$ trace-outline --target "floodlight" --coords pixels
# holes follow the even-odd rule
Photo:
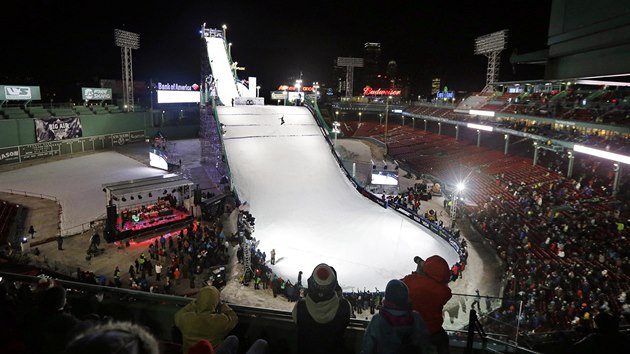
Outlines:
[[[457,184],[456,187],[457,192],[460,192],[464,190],[465,189],[465,185],[461,182]]]
[[[469,110],[468,114],[469,113],[471,115],[477,115],[493,117],[495,116],[495,112],[494,111],[478,110]]]
[[[467,127],[469,128],[481,130],[492,132],[494,127],[482,125],[471,123],[467,123]]]
[[[118,29],[115,29],[115,42],[116,46],[134,49],[136,50],[139,49],[139,34],[131,32]]]
[[[606,151],[596,149],[576,144],[573,148],[574,151],[579,152],[598,157],[610,160],[627,164],[630,164],[630,157],[624,155],[613,153]]]
[[[496,51],[503,51],[506,47],[507,43],[508,29],[503,30],[499,31],[482,36],[476,38],[475,43],[475,54],[483,54],[490,53]]]

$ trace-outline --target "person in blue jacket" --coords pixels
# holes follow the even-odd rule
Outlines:
[[[419,313],[413,310],[409,299],[407,286],[397,278],[389,281],[386,287],[384,300],[379,313],[373,316],[364,334],[361,354],[397,354],[414,353],[418,354],[425,353],[429,343],[426,325]]]

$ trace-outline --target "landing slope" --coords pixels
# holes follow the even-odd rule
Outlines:
[[[277,274],[295,280],[300,269],[304,272],[303,286],[314,267],[322,261],[336,268],[340,284],[347,291],[358,288],[372,290],[376,287],[382,290],[390,279],[400,278],[415,268],[413,257],[417,255],[425,258],[438,253],[451,265],[457,261],[457,254],[446,242],[393,211],[383,208],[361,196],[343,174],[331,153],[330,149],[309,111],[303,107],[263,106],[238,106],[234,107],[218,107],[219,118],[226,131],[224,138],[227,156],[236,190],[241,200],[246,201],[256,221],[254,237],[260,240],[259,248],[269,256],[272,247],[276,249],[276,265],[272,267]],[[285,124],[280,123],[283,116]]]

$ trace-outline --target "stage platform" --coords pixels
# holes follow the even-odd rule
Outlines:
[[[116,225],[117,239],[124,239],[132,237],[136,238],[156,231],[174,227],[179,227],[188,223],[193,219],[192,215],[188,212],[173,208],[162,208],[158,210],[140,212],[133,214],[129,211],[122,211],[117,220]]]

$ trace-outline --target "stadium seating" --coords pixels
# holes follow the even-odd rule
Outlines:
[[[6,244],[7,240],[10,235],[10,231],[17,216],[21,206],[6,201],[0,200],[0,244]]]
[[[51,116],[51,113],[46,109],[42,106],[29,106],[28,111],[34,119],[35,118],[46,118]]]
[[[11,119],[22,119],[31,118],[31,117],[28,112],[24,111],[25,110],[21,107],[4,107],[3,111],[3,115],[8,118]]]
[[[72,108],[68,108],[56,107],[52,109],[51,108],[51,113],[56,117],[76,116],[78,114]]]
[[[79,106],[75,106],[74,109],[77,113],[83,116],[88,115],[94,115],[95,113],[89,108],[85,106],[81,105]]]
[[[105,107],[98,105],[93,105],[89,107],[92,110],[93,114],[101,115],[110,113],[109,112]]]

